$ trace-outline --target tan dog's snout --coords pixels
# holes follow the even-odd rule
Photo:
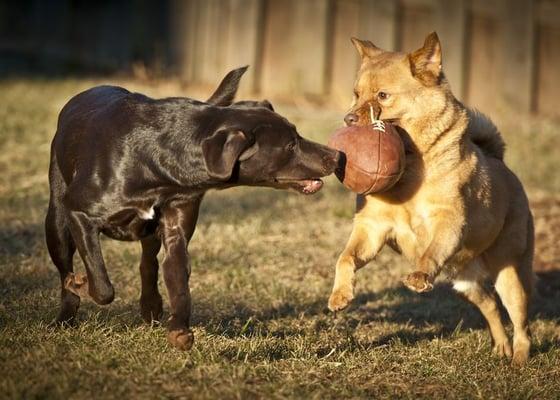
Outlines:
[[[381,107],[374,102],[367,102],[353,109],[344,117],[344,121],[347,126],[360,125],[367,125],[371,124],[374,120],[379,119],[381,112]]]

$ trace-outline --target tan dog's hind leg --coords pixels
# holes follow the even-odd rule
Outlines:
[[[530,335],[528,323],[528,304],[530,293],[527,287],[523,283],[520,277],[518,269],[513,264],[505,267],[498,273],[495,286],[501,300],[509,315],[513,325],[514,330],[513,347],[513,358],[512,363],[515,365],[522,365],[528,360],[530,347]]]
[[[347,307],[353,298],[355,271],[364,266],[376,256],[384,244],[386,239],[387,229],[382,229],[359,220],[355,220],[353,229],[350,237],[344,250],[337,261],[336,268],[334,286],[331,295],[329,299],[328,306],[331,311],[338,311]]]
[[[493,342],[494,347],[494,351],[497,355],[511,357],[512,355],[512,350],[501,319],[495,296],[487,291],[481,283],[484,280],[485,276],[480,264],[481,260],[475,260],[468,265],[453,281],[453,288],[467,300],[474,304],[480,310],[487,322]]]
[[[534,251],[534,237],[532,219],[524,219],[520,216],[515,215],[510,218],[511,224],[504,229],[500,239],[493,248],[486,252],[485,257],[488,266],[492,271],[492,275],[496,277],[495,288],[512,322],[514,330],[513,341],[513,364],[519,366],[523,364],[528,360],[530,349],[530,333],[528,323],[528,307],[533,286],[532,260]]]

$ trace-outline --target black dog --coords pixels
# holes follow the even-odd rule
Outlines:
[[[157,288],[158,263],[157,255],[163,242],[165,256],[162,267],[171,305],[168,339],[176,348],[187,349],[194,343],[190,328],[189,258],[187,247],[195,228],[200,203],[206,191],[241,185],[266,186],[285,189],[290,188],[309,194],[317,192],[323,184],[319,178],[333,173],[339,161],[339,152],[301,138],[293,125],[272,110],[269,102],[242,102],[232,104],[240,78],[246,67],[229,73],[207,103],[185,98],[152,99],[119,87],[103,86],[92,88],[73,97],[61,111],[56,134],[52,143],[49,174],[50,199],[46,222],[46,236],[49,253],[60,274],[62,286],[61,307],[57,322],[72,322],[80,303],[80,297],[89,296],[99,304],[108,304],[114,299],[114,290],[106,271],[99,241],[100,232],[116,240],[141,240],[143,252],[140,265],[142,289],[140,301],[142,316],[147,321],[160,318],[162,311],[162,299]],[[77,248],[86,268],[86,276],[73,273],[73,254]]]

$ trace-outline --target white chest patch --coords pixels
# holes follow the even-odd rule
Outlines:
[[[154,218],[155,214],[154,208],[152,207],[148,210],[138,210],[138,214],[141,219],[146,220],[150,220]]]
[[[486,273],[481,263],[480,259],[474,259],[463,269],[453,281],[453,287],[456,291],[464,293],[478,286],[486,277]]]

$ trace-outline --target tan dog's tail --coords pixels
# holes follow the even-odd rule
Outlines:
[[[477,110],[469,109],[468,110],[469,123],[468,130],[472,142],[478,146],[486,155],[503,160],[505,151],[505,143],[497,128],[487,116]]]

